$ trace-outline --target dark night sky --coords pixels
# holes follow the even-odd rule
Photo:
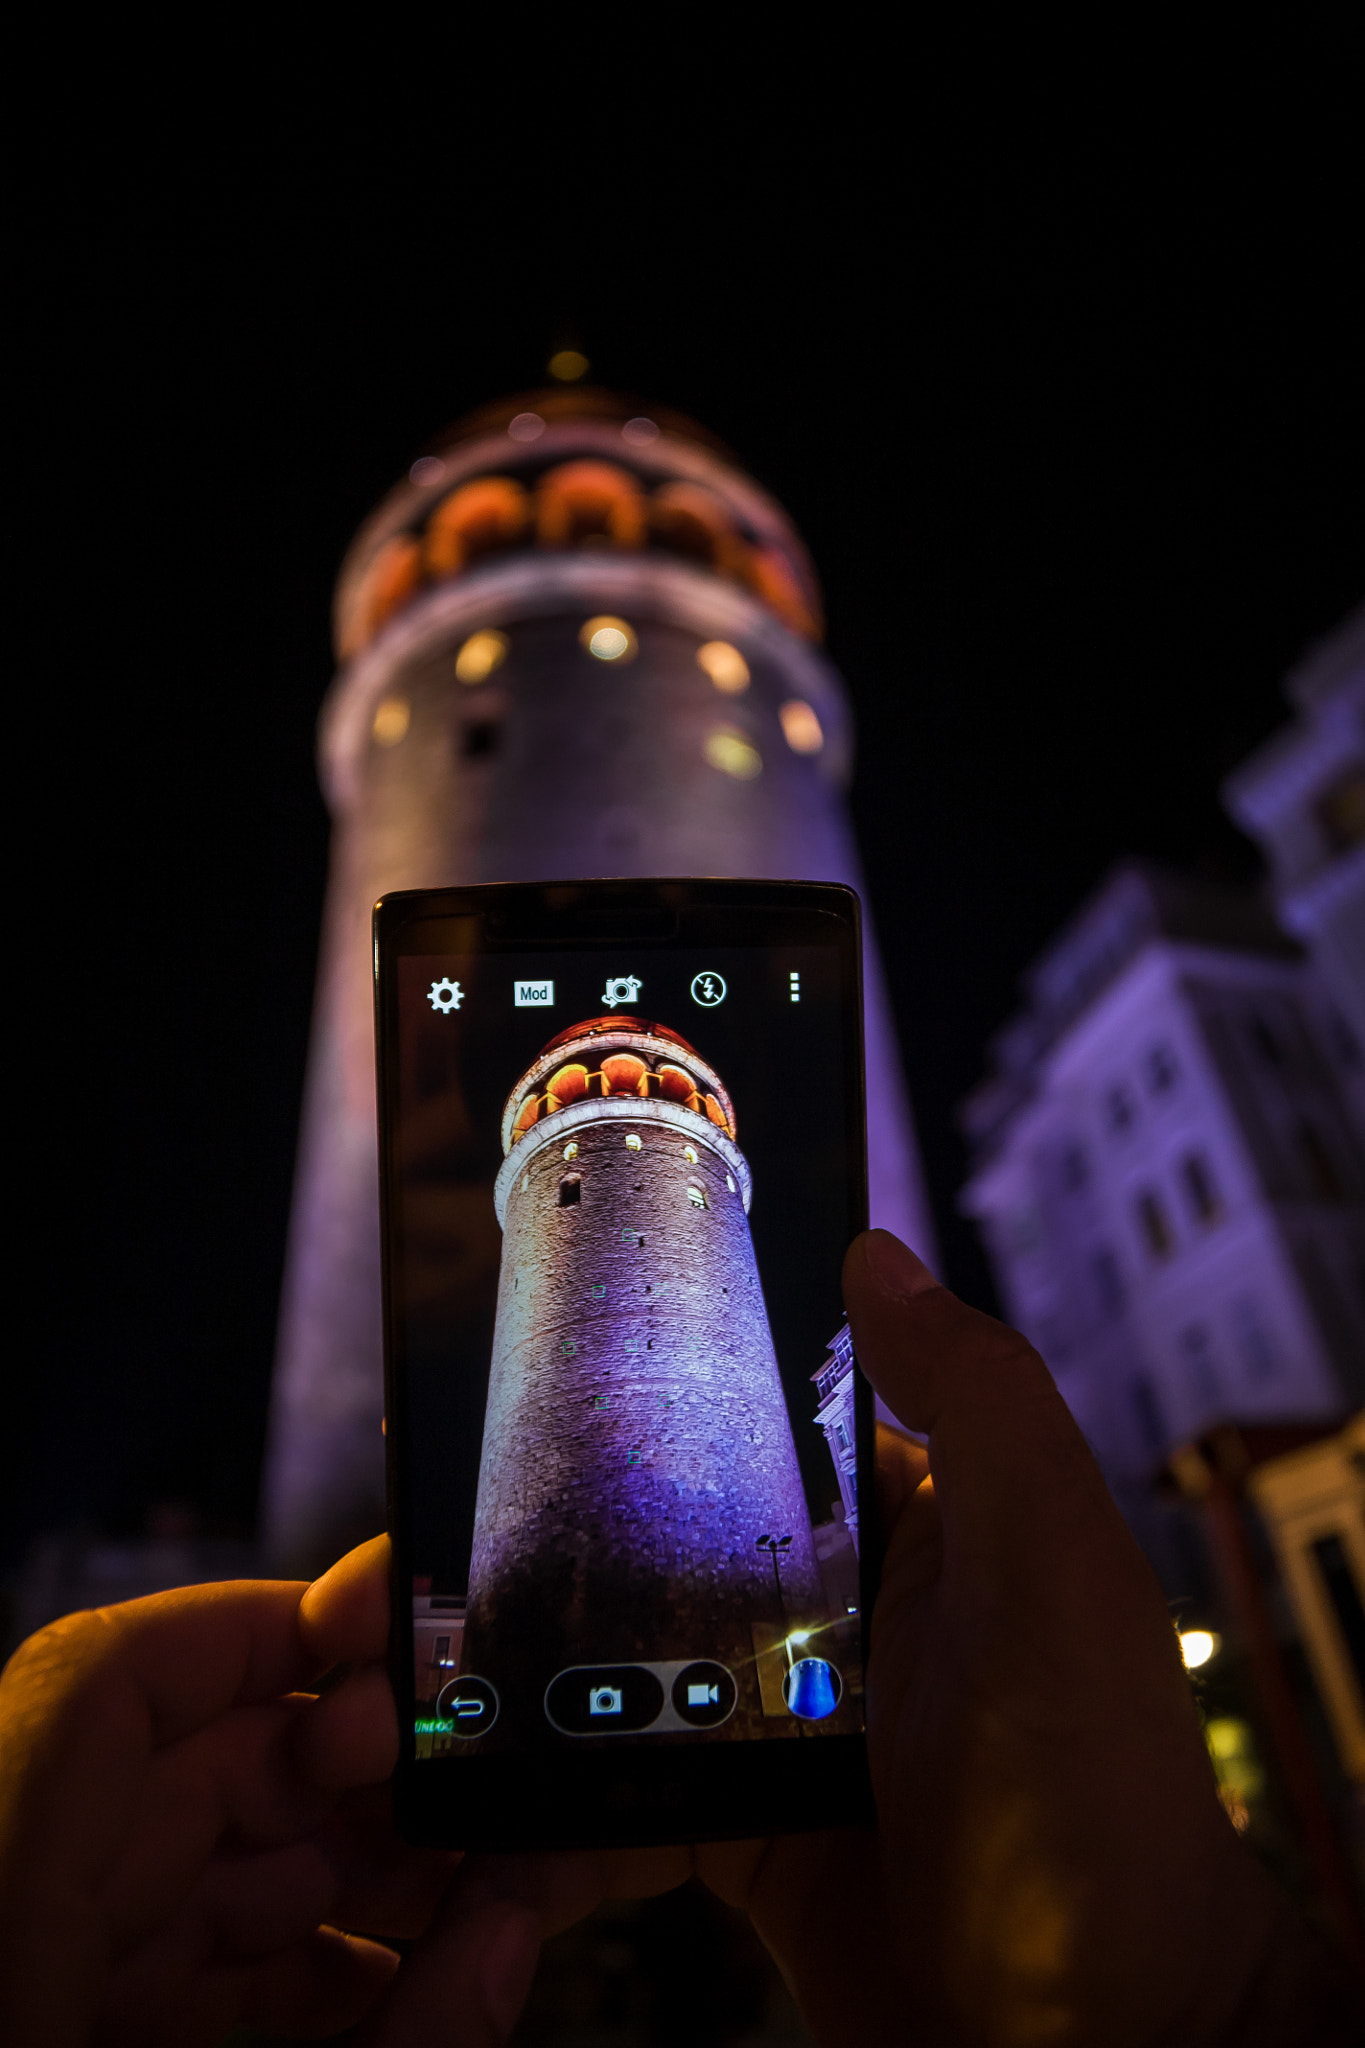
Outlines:
[[[675,50],[466,50],[452,38],[388,55],[358,48],[347,76],[225,37],[170,84],[111,43],[82,77],[34,76],[38,123],[22,252],[24,364],[10,474],[33,550],[12,589],[17,805],[32,817],[17,880],[31,997],[18,1109],[34,1108],[37,1317],[4,1501],[10,1554],[36,1530],[80,1521],[133,1530],[150,1502],[187,1500],[215,1530],[251,1525],[327,846],[311,736],[330,670],[327,607],[336,561],[358,518],[446,419],[538,378],[551,345],[579,341],[601,379],[690,412],[724,437],[789,507],[814,549],[862,736],[855,802],[952,1278],[985,1299],[980,1255],[952,1209],[961,1163],[952,1119],[1026,962],[1116,857],[1129,851],[1252,879],[1257,863],[1217,807],[1218,778],[1282,719],[1281,673],[1362,596],[1359,48],[1331,27],[1273,22],[1236,48],[1004,47],[967,23],[958,44],[891,55],[859,40],[773,62],[703,16]]]

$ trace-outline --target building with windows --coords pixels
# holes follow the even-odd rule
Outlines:
[[[1239,767],[1224,785],[1224,800],[1232,816],[1261,846],[1268,860],[1280,922],[1306,946],[1357,1044],[1365,1046],[1365,610],[1363,606],[1334,634],[1312,650],[1286,680],[1286,689],[1297,715],[1292,725],[1276,735]]]
[[[475,882],[634,875],[776,876],[861,883],[844,797],[853,738],[842,682],[820,648],[820,589],[800,537],[780,508],[701,427],[574,385],[489,408],[438,440],[363,526],[340,571],[334,615],[339,671],[320,721],[321,773],[335,826],[262,1501],[265,1552],[275,1568],[309,1572],[383,1525],[381,1322],[369,917],[375,898],[391,890]],[[927,1250],[933,1242],[895,1040],[874,943],[865,958],[872,1218]]]
[[[1311,963],[1256,901],[1132,863],[1114,873],[1026,977],[1026,1008],[994,1041],[994,1071],[963,1108],[975,1159],[962,1202],[981,1226],[1008,1317],[1038,1345],[1143,1540],[1160,1549],[1150,1510],[1150,1484],[1174,1448],[1221,1422],[1332,1421],[1365,1400],[1365,1154],[1352,1108],[1359,1057]]]

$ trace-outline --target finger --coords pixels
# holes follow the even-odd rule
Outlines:
[[[546,1939],[586,1917],[606,1899],[655,1896],[686,1881],[694,1869],[694,1852],[684,1845],[648,1849],[509,1855],[468,1855],[458,1881],[461,1896],[517,1901],[535,1912]]]
[[[215,1723],[155,1752],[143,1766],[135,1808],[128,1814],[127,1831],[102,1890],[105,1913],[114,1942],[133,1941],[170,1912],[195,1882],[218,1841],[228,1834],[239,1847],[264,1848],[285,1844],[317,1828],[336,1796],[302,1782],[291,1758],[291,1731],[314,1707],[309,1696],[294,1696],[271,1704],[231,1710]]]
[[[382,1945],[331,1927],[320,1927],[292,1948],[255,1964],[228,1966],[219,1973],[230,1982],[237,1979],[240,2020],[265,2031],[306,2039],[326,2039],[358,2023],[373,2009],[392,1982],[400,1964],[397,1954]]]
[[[295,1724],[294,1753],[299,1770],[308,1783],[325,1790],[338,1791],[382,1783],[390,1777],[398,1761],[399,1735],[396,1709],[388,1674],[381,1666],[368,1664],[351,1671],[340,1683],[324,1692]]]
[[[927,1433],[936,1496],[948,1539],[996,1539],[1022,1552],[1041,1539],[1049,1548],[1077,1518],[1122,1526],[1091,1454],[1045,1365],[1022,1336],[950,1295],[909,1248],[885,1231],[871,1231],[854,1241],[845,1260],[844,1291],[858,1356],[875,1388],[906,1426]]]
[[[929,1475],[928,1451],[915,1440],[905,1436],[880,1420],[876,1423],[875,1472],[877,1500],[884,1532],[888,1538],[907,1511],[913,1511],[920,1488]]]
[[[356,2048],[429,2048],[434,2040],[460,2048],[501,2048],[516,2022],[529,1991],[539,1953],[541,1934],[538,1918],[528,1907],[509,1900],[488,1900],[475,1893],[459,1893],[458,1881],[432,1929],[405,1959],[389,1993],[365,2029]]]
[[[334,1919],[338,1890],[337,1875],[325,1855],[310,1841],[259,1853],[219,1854],[208,1863],[189,1903],[200,1915],[220,1958],[270,1955],[304,1941],[324,1922]]]
[[[1088,1671],[1101,1664],[1120,1688],[1138,1639],[1163,1683],[1180,1678],[1174,1638],[1157,1582],[1120,1515],[1088,1447],[1041,1359],[1020,1335],[958,1300],[939,1284],[919,1259],[888,1232],[873,1231],[855,1241],[845,1261],[844,1288],[856,1350],[873,1385],[907,1426],[927,1433],[935,1499],[942,1530],[944,1580],[953,1591],[958,1642],[991,1643],[996,1658],[1048,1659]]]
[[[301,1637],[322,1668],[353,1662],[375,1663],[384,1660],[388,1643],[390,1607],[389,1579],[391,1556],[388,1536],[380,1536],[352,1550],[304,1592],[299,1613]]]
[[[442,1897],[462,1859],[458,1852],[416,1848],[400,1839],[394,1827],[391,1792],[387,1786],[375,1786],[346,1794],[313,1839],[332,1865],[339,1886],[336,1907],[328,1916],[334,1923],[372,1935],[414,1939],[428,1928]]]

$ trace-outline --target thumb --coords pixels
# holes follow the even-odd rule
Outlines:
[[[1020,1334],[954,1297],[906,1245],[879,1229],[856,1238],[847,1255],[843,1275],[844,1297],[858,1360],[877,1392],[904,1426],[927,1435],[931,1472],[944,1534],[946,1563],[969,1556],[979,1566],[989,1560],[998,1584],[1026,1579],[1036,1587],[1040,1574],[1075,1591],[1078,1571],[1113,1569],[1117,1562],[1146,1581],[1151,1576],[1114,1503],[1087,1444],[1041,1358]]]
[[[526,1906],[512,1900],[482,1898],[476,1888],[464,1888],[457,1879],[431,1929],[403,1960],[386,1999],[360,2038],[367,2048],[502,2048],[521,2014],[536,1967],[541,1935],[539,1918]]]

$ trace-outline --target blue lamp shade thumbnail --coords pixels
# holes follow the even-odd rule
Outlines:
[[[806,1657],[795,1664],[784,1682],[784,1692],[788,1708],[796,1717],[808,1720],[823,1719],[834,1713],[839,1703],[842,1687],[839,1675],[833,1666],[820,1658]]]

